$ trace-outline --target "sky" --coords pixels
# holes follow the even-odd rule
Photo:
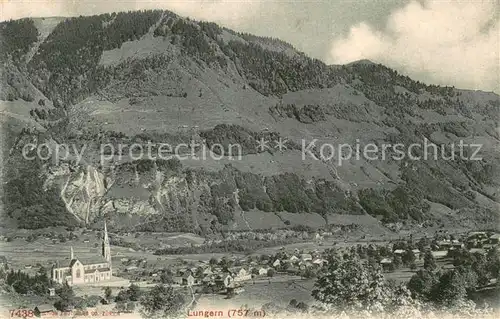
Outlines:
[[[0,0],[0,20],[35,17],[92,15],[107,12],[160,8],[173,11],[178,14],[200,20],[212,21],[238,31],[279,38],[290,43],[299,50],[328,64],[340,64],[365,59],[384,64],[415,79],[431,84],[451,85],[461,88],[500,92],[500,0],[277,0],[138,0],[134,1],[128,0]]]

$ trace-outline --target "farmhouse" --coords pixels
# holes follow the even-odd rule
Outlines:
[[[381,267],[385,270],[389,270],[392,266],[392,260],[388,258],[384,258],[380,261]]]
[[[187,286],[189,287],[194,285],[195,281],[195,279],[191,274],[190,272],[186,272],[182,277],[182,285]]]
[[[296,256],[294,255],[290,257],[289,261],[292,263],[298,262],[299,260],[300,259]]]
[[[312,255],[310,254],[301,254],[301,260],[304,261],[311,261],[312,259]]]
[[[324,265],[322,264],[328,263],[327,260],[320,258],[318,258],[314,260],[313,263],[315,265],[321,267]]]
[[[267,275],[268,271],[268,268],[265,268],[263,267],[259,269],[259,275]]]
[[[203,274],[204,275],[212,275],[213,273],[212,269],[209,267],[208,267],[204,269]]]
[[[35,316],[39,317],[42,316],[48,316],[53,315],[57,313],[56,309],[51,305],[49,304],[43,304],[35,307],[33,313],[34,311]]]
[[[495,245],[500,244],[500,234],[494,234],[489,237],[489,242],[490,244]]]
[[[6,266],[5,265],[9,264],[8,263],[6,257],[2,255],[1,257],[0,255],[0,265],[2,268]]]
[[[181,276],[174,276],[172,279],[174,284],[182,285],[183,281],[183,277]]]
[[[219,275],[216,277],[215,282],[217,286],[222,287],[226,287],[226,288],[232,285],[233,281],[233,278],[230,273],[224,273],[226,274]]]
[[[251,278],[251,273],[247,272],[243,267],[236,272],[234,279],[234,281],[241,281],[250,280]]]
[[[416,259],[419,259],[420,257],[420,250],[418,249],[413,249],[412,251]]]

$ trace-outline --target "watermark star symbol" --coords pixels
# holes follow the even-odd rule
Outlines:
[[[278,141],[274,147],[280,150],[281,151],[287,150],[286,144],[287,142],[287,138],[283,139],[280,137]]]
[[[260,149],[260,151],[264,151],[268,149],[269,149],[268,141],[267,141],[263,138],[262,138],[258,141],[257,142],[257,149]]]

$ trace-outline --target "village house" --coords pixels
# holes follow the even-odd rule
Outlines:
[[[55,290],[55,288],[48,288],[48,293],[50,297],[52,297],[56,295]]]
[[[437,245],[437,249],[440,250],[447,250],[452,247],[452,244],[450,240],[441,240],[436,243]]]
[[[392,265],[392,260],[388,258],[384,258],[380,261],[381,267],[384,269],[382,270],[386,270],[386,271],[391,269]]]
[[[289,260],[292,264],[293,263],[299,262],[300,259],[296,256],[294,255],[292,255]]]
[[[41,304],[43,305],[36,306],[33,311],[35,316],[39,317],[48,316],[52,316],[56,314],[57,314],[57,310],[55,309],[53,305],[49,304]]]
[[[324,259],[320,258],[316,258],[312,263],[314,264],[312,265],[315,265],[319,267],[322,267],[323,265],[328,263],[328,261]]]
[[[225,273],[223,274],[217,275],[215,279],[215,283],[218,287],[222,288],[226,288],[232,285],[233,283],[233,278],[231,274],[229,273]]]
[[[204,284],[213,283],[214,281],[214,276],[212,275],[205,275],[201,280],[202,283]]]
[[[301,260],[304,261],[312,261],[312,255],[310,254],[301,254]]]
[[[195,283],[195,279],[190,272],[186,272],[182,277],[181,284],[184,286],[192,287]]]
[[[275,267],[275,268],[280,266],[281,262],[279,259],[277,259],[273,262],[272,266]]]
[[[500,234],[498,233],[494,234],[492,234],[489,238],[489,243],[493,245],[496,245],[500,244]]]
[[[174,276],[172,279],[173,283],[178,285],[182,285],[183,281],[183,277],[181,276]]]
[[[405,250],[401,249],[397,249],[393,251],[393,254],[396,255],[402,256],[405,252]]]
[[[259,275],[267,275],[268,271],[268,268],[262,267],[259,269]]]
[[[6,265],[8,265],[7,259],[6,257],[2,255],[1,257],[0,255],[0,266],[1,268],[5,268]]]
[[[455,239],[456,240],[452,240],[451,243],[452,248],[457,249],[459,249],[464,248],[464,244],[460,241]]]
[[[311,261],[309,260],[305,261],[301,261],[298,266],[300,270],[304,270],[312,266],[313,265]]]
[[[251,277],[251,273],[246,271],[244,268],[242,268],[235,272],[234,281],[244,281],[249,280],[253,277]]]
[[[418,249],[413,249],[412,251],[416,259],[419,259],[420,257],[420,250]]]

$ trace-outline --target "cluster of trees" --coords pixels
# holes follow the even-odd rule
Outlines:
[[[6,172],[7,182],[4,186],[3,202],[5,203],[4,208],[7,215],[17,221],[18,227],[22,228],[31,229],[42,228],[52,226],[60,226],[75,225],[78,223],[72,215],[67,211],[64,203],[60,197],[59,191],[53,187],[45,189],[44,184],[43,166],[46,164],[35,154],[36,150],[28,156],[33,156],[34,160],[29,161],[22,158],[18,160],[16,156],[10,157],[6,167],[10,167]]]
[[[310,105],[298,106],[294,104],[276,104],[274,107],[270,107],[269,111],[273,117],[284,117],[293,118],[298,121],[307,124],[326,120],[326,112],[325,108],[319,105]]]
[[[176,247],[159,249],[154,252],[155,255],[170,255],[193,254],[208,253],[206,252],[215,253],[234,252],[249,253],[262,248],[280,246],[287,244],[289,244],[291,239],[284,240],[280,239],[274,240],[239,240],[223,241],[219,243],[213,243],[208,245],[184,247]]]
[[[47,109],[39,108],[35,108],[30,110],[30,116],[34,117],[35,119],[46,120],[50,121],[59,119],[60,118],[64,115],[64,111],[62,109],[58,108]]]
[[[337,308],[343,310],[352,310],[356,311],[369,309],[375,311],[387,311],[397,306],[401,297],[410,295],[404,286],[398,286],[388,282],[385,280],[380,268],[376,265],[372,265],[356,257],[350,256],[346,258],[329,258],[329,265],[318,276],[311,295],[317,300],[323,303]]]
[[[386,312],[392,311],[403,305],[415,307],[425,306],[428,310],[436,309],[460,307],[466,302],[471,302],[477,288],[486,286],[490,284],[491,279],[498,279],[500,275],[500,262],[498,251],[493,249],[486,256],[479,254],[472,254],[464,250],[458,250],[451,253],[454,260],[455,268],[447,270],[439,268],[430,252],[426,253],[424,259],[424,267],[413,276],[408,283],[397,285],[390,281],[385,280],[378,263],[372,263],[367,259],[359,258],[364,254],[350,253],[339,256],[332,251],[327,252],[329,264],[319,272],[312,294],[315,299],[338,310],[368,310]],[[408,255],[404,262],[408,264],[413,262],[414,257]]]
[[[281,137],[278,133],[267,131],[256,132],[235,124],[218,124],[212,129],[200,132],[200,136],[204,139],[208,147],[211,147],[215,144],[219,144],[223,146],[223,150],[216,148],[213,149],[215,153],[227,156],[231,153],[234,157],[238,156],[238,148],[233,146],[238,145],[241,147],[241,155],[254,154],[265,152],[272,149],[261,149],[257,147],[260,140],[263,139],[269,142],[277,142]],[[291,141],[286,141],[283,137],[283,142],[287,149],[300,149],[301,146]],[[269,143],[270,148],[274,147],[273,143]]]
[[[0,23],[0,62],[4,62],[9,57],[15,62],[19,62],[22,57],[27,53],[33,44],[33,43],[37,41],[38,31],[32,19],[26,18],[25,19],[15,20],[11,20]]]
[[[140,302],[143,293],[137,285],[132,284],[126,289],[121,289],[114,299],[116,303],[115,307],[117,311],[129,312],[133,312],[136,306],[136,302]],[[107,300],[111,299],[111,291],[105,292]]]
[[[30,71],[37,80],[33,83],[58,106],[76,102],[95,90],[99,85],[98,63],[103,51],[119,47],[123,42],[136,39],[145,34],[149,29],[161,16],[162,12],[157,10],[147,10],[135,12],[125,12],[117,14],[106,14],[87,17],[78,17],[66,19],[55,27],[53,31],[40,46],[37,53],[30,62],[28,66]]]
[[[102,41],[104,45],[104,50],[109,50],[120,47],[123,42],[137,40],[143,35],[147,33],[151,27],[159,20],[163,13],[163,10],[145,10],[143,11],[134,11],[105,14],[102,17],[104,23],[104,27]]]
[[[182,308],[186,302],[185,297],[181,294],[177,292],[170,286],[160,284],[154,287],[144,295],[140,302],[144,314],[149,318],[166,317],[175,317],[181,312]]]
[[[42,295],[48,295],[48,288],[53,287],[53,285],[50,279],[47,275],[45,269],[41,268],[39,272],[32,276],[20,271],[21,270],[16,271],[12,270],[8,272],[5,279],[5,283],[13,288],[16,293],[27,295],[27,294]]]
[[[54,301],[54,307],[61,311],[66,311],[74,308],[79,309],[84,309],[88,307],[93,307],[99,303],[102,298],[94,295],[82,297],[76,297],[72,288],[66,283],[62,285],[59,285],[55,283],[48,277],[45,269],[42,266],[36,275],[30,275],[20,271],[16,271],[12,270],[5,275],[5,284],[11,287],[17,293],[25,295],[48,296],[49,294],[49,288],[55,288],[56,297],[51,297]]]
[[[452,257],[454,260],[455,269],[447,270],[440,269],[431,258],[427,257],[425,261],[424,269],[420,270],[412,277],[408,283],[408,287],[414,297],[426,302],[430,302],[437,305],[449,306],[465,300],[472,299],[474,293],[478,287],[483,287],[489,285],[491,279],[500,279],[500,261],[498,253],[494,248],[485,256],[478,253],[472,254],[465,250],[457,250],[452,253]]]
[[[392,190],[382,190],[369,188],[365,189],[361,189],[358,193],[359,198],[359,202],[363,207],[367,213],[373,216],[383,216],[383,222],[393,222],[410,218],[417,221],[422,221],[427,217],[430,206],[424,202],[422,194],[413,191],[405,186],[399,186]]]
[[[316,213],[323,215],[333,213],[362,214],[352,197],[348,196],[332,182],[317,178],[312,185],[308,185],[304,179],[293,173],[287,173],[260,178],[257,174],[241,172],[231,167],[227,167],[214,176],[221,182],[212,186],[210,194],[212,200],[223,199],[225,204],[231,203],[234,198],[234,193],[238,188],[239,205],[245,210],[258,209],[269,212],[276,211],[286,211],[294,213]],[[212,207],[216,207],[216,203],[212,203]]]

